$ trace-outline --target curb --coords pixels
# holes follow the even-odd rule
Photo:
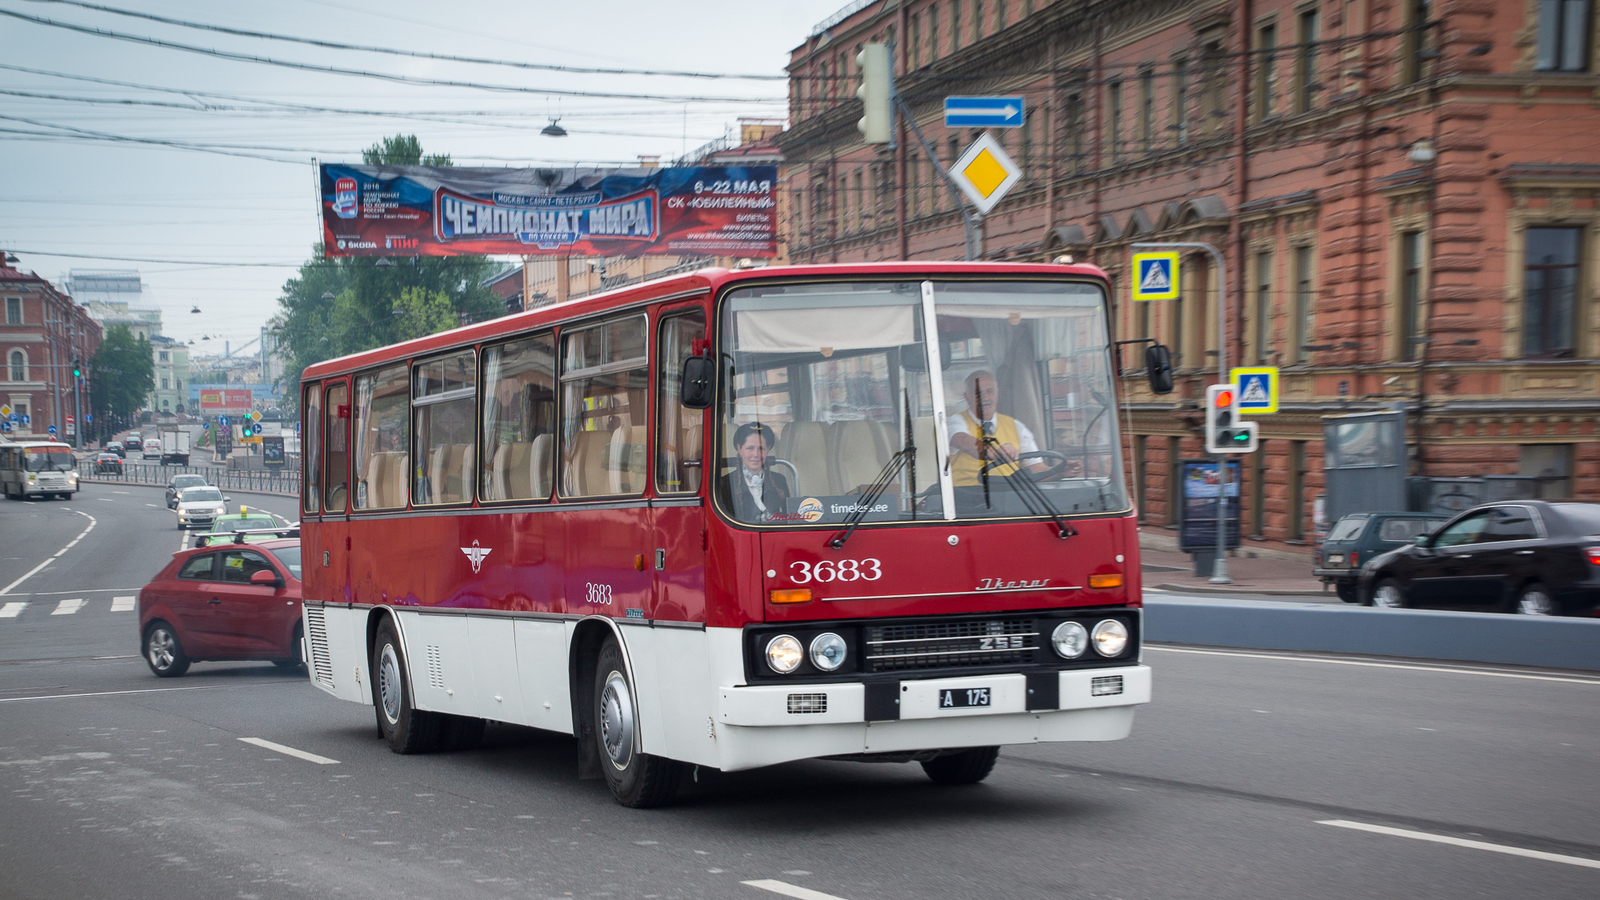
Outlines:
[[[1337,595],[1332,591],[1293,589],[1273,589],[1256,587],[1246,584],[1238,584],[1231,586],[1193,586],[1164,583],[1150,586],[1150,589],[1181,593],[1224,595],[1244,594],[1257,594],[1277,596],[1322,597],[1337,599]]]

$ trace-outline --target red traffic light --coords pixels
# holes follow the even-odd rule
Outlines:
[[[1232,390],[1223,390],[1213,393],[1212,400],[1213,405],[1217,408],[1232,408],[1234,401],[1234,395]]]

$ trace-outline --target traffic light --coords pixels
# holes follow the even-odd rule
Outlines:
[[[80,362],[78,358],[74,357],[72,364],[72,373],[74,378],[80,378],[82,374]]]
[[[241,437],[246,438],[253,437],[255,425],[249,419],[245,419],[241,426]]]
[[[1233,384],[1216,384],[1208,387],[1206,396],[1205,449],[1210,454],[1239,454],[1253,452],[1257,449],[1257,423],[1244,421],[1238,407],[1239,392]]]
[[[888,45],[881,43],[869,43],[864,45],[856,57],[857,66],[861,73],[862,81],[856,93],[863,103],[864,116],[858,121],[858,128],[864,136],[865,142],[871,144],[885,144],[891,142],[891,63]]]

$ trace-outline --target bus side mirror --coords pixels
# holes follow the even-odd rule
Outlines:
[[[681,404],[687,408],[701,410],[710,408],[714,401],[715,366],[713,360],[707,356],[691,356],[684,359],[681,381]]]
[[[1145,366],[1151,390],[1157,394],[1166,394],[1173,391],[1175,386],[1170,349],[1165,345],[1156,342],[1145,349]]]

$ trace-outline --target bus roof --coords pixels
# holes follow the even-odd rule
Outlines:
[[[753,267],[734,270],[710,267],[676,276],[640,282],[604,292],[549,305],[412,340],[320,362],[306,368],[301,379],[308,380],[354,371],[389,361],[409,358],[489,340],[513,333],[580,318],[609,310],[670,298],[686,298],[720,290],[728,284],[743,281],[804,277],[881,276],[900,274],[935,275],[1079,276],[1104,278],[1106,273],[1095,265],[1075,264],[946,261],[894,261],[889,262]]]

